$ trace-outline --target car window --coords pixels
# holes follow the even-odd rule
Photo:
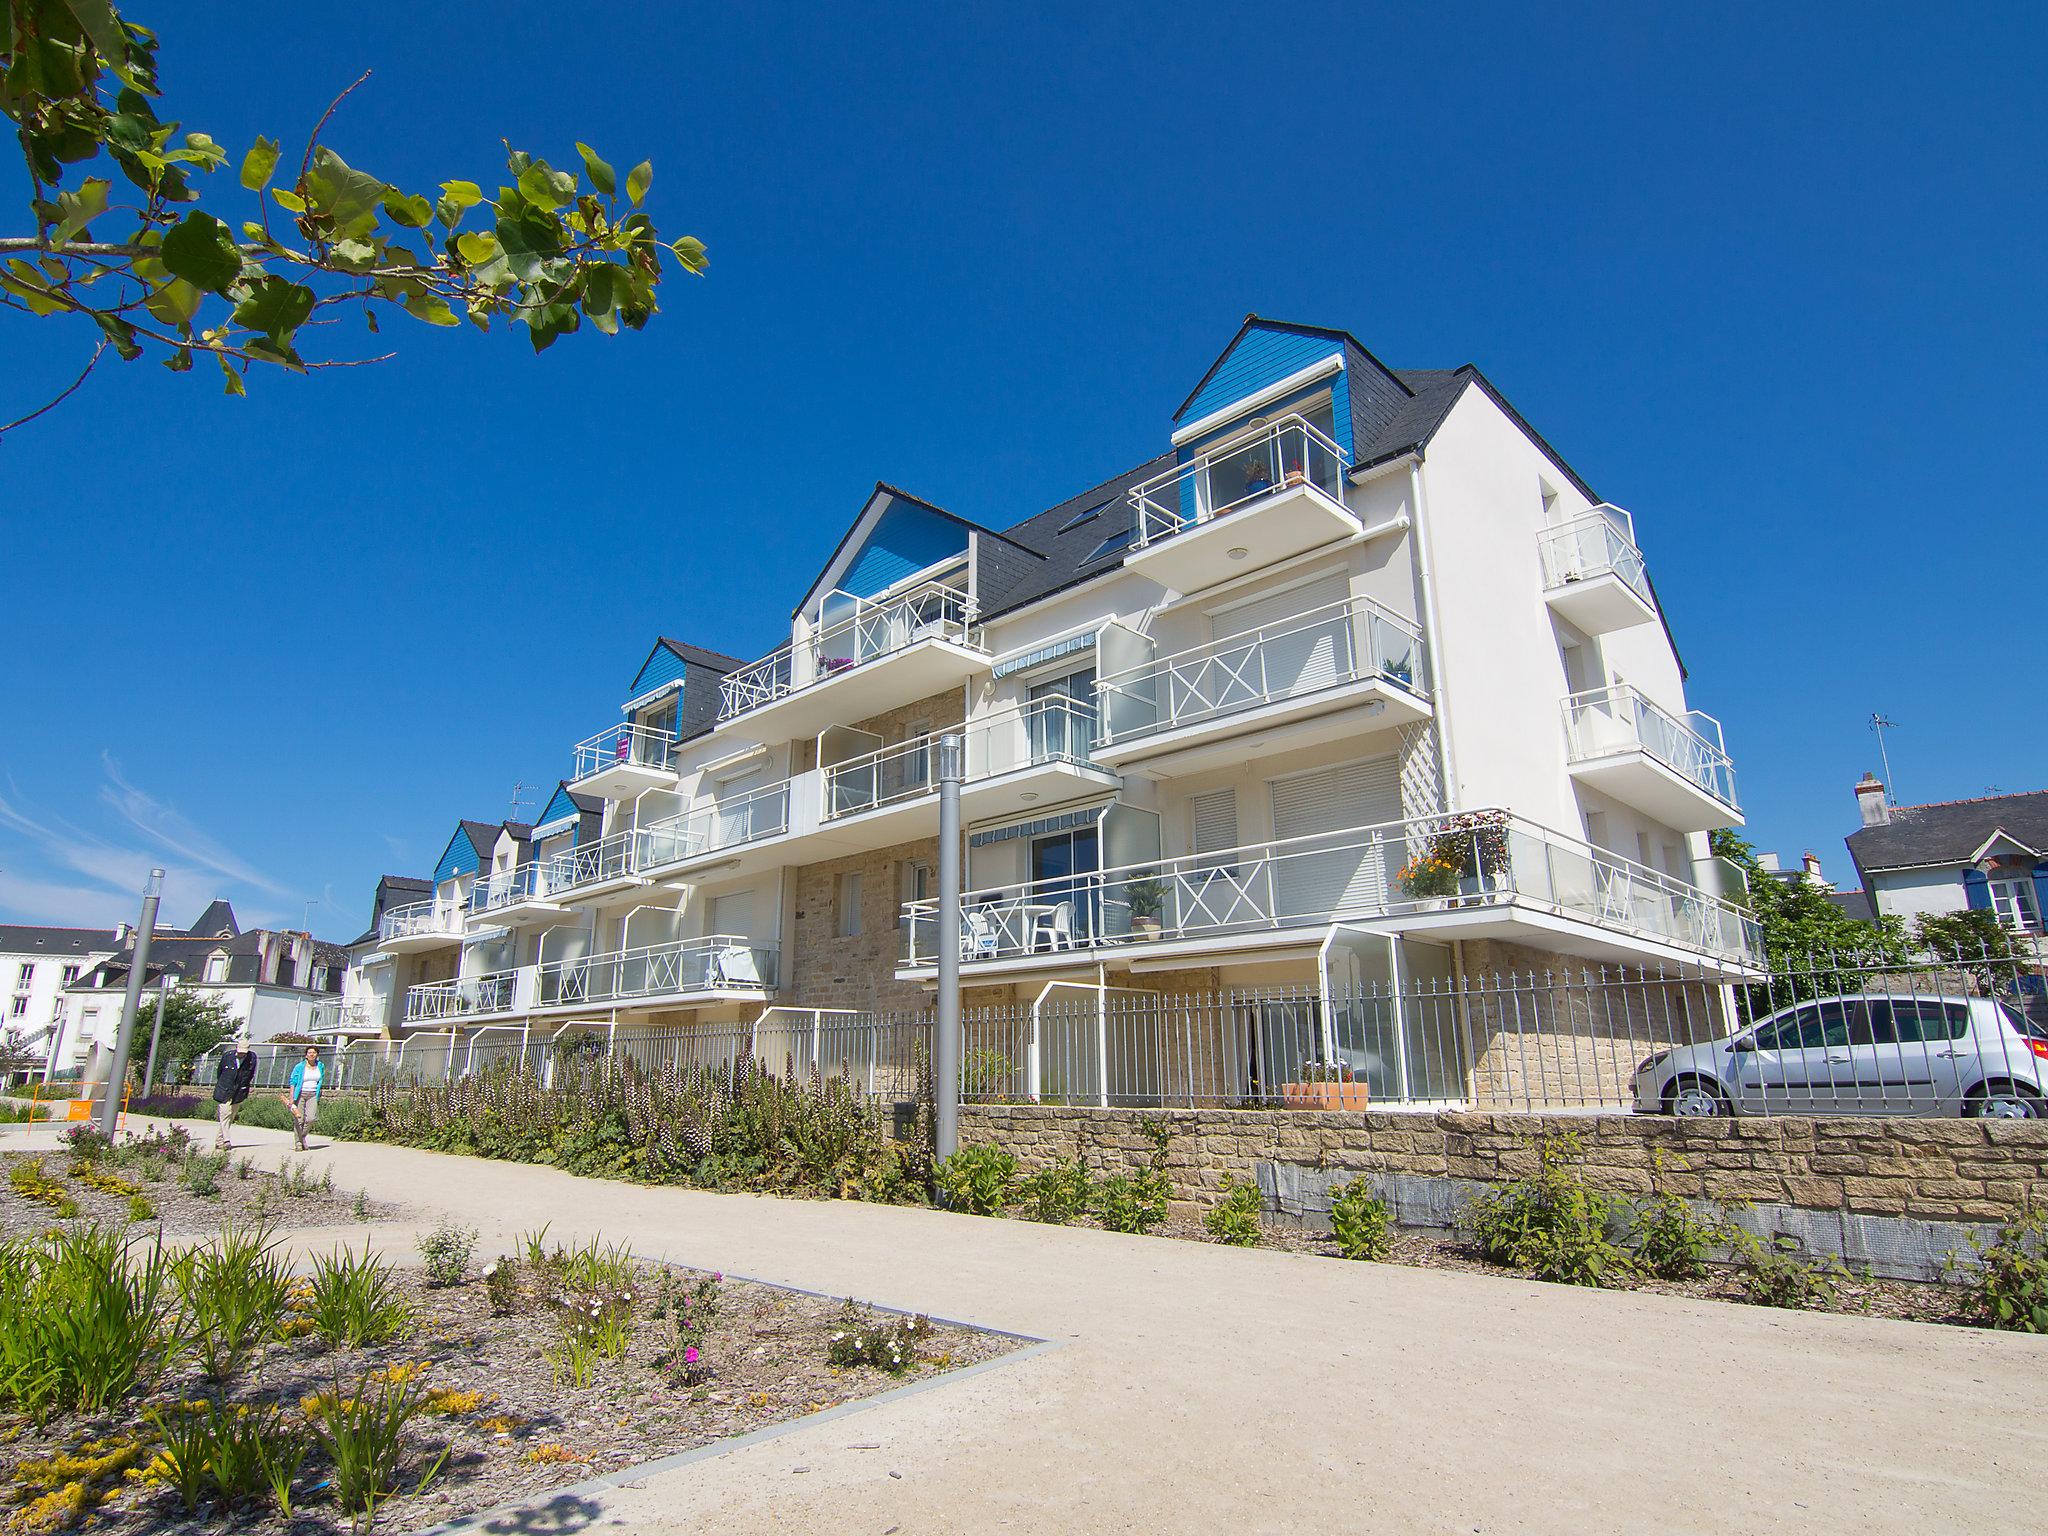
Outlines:
[[[1932,999],[1898,999],[1890,1003],[1890,1011],[1895,1022],[1896,1038],[1902,1044],[1932,1043],[1963,1038],[1968,1028],[1968,1006],[1962,1003],[1950,1003]]]
[[[1800,1033],[1803,1021],[1811,1020],[1818,1034],[1818,1019],[1814,1008],[1806,1007],[1797,1010],[1774,1023],[1768,1024],[1759,1030],[1755,1040],[1757,1049],[1767,1051],[1793,1050],[1800,1048]]]
[[[1838,1000],[1818,1004],[1812,1021],[1802,1018],[1800,1040],[1802,1048],[1846,1047],[1849,1043],[1848,1005]]]
[[[1882,1003],[1873,1003],[1865,999],[1849,1000],[1842,1005],[1846,1019],[1846,1039],[1848,1044],[1856,1046],[1869,1046],[1882,1043],[1890,1043],[1891,1022],[1888,1011]]]
[[[2009,1026],[2025,1039],[2048,1041],[2048,1025],[2036,1020],[2008,1005],[2001,1002],[1995,1004]]]

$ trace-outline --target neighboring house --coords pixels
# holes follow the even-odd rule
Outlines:
[[[1811,849],[1803,853],[1798,867],[1784,867],[1776,853],[1769,852],[1757,854],[1758,866],[1765,876],[1785,884],[1809,884],[1816,887],[1838,911],[1859,921],[1874,922],[1876,914],[1868,893],[1860,889],[1847,891],[1838,890],[1824,875],[1820,859]]]
[[[11,1032],[37,1061],[46,1061],[64,1031],[65,991],[88,969],[115,953],[127,942],[127,928],[106,929],[0,924],[0,1030]]]
[[[1878,912],[1911,922],[1918,917],[1975,909],[1993,912],[2006,926],[2041,939],[2048,905],[2048,790],[1911,806],[1892,805],[1880,780],[1868,774],[1855,787],[1862,825],[1845,842]]]
[[[169,974],[175,986],[221,1002],[236,1022],[247,1026],[254,1041],[282,1034],[319,1032],[324,1004],[341,993],[349,959],[346,949],[292,930],[240,929],[230,903],[215,899],[188,929],[158,928],[153,933],[144,971],[145,999]],[[87,1067],[95,1052],[113,1049],[134,957],[134,933],[122,930],[119,948],[96,959],[65,987],[65,1023],[48,1059],[52,1072],[65,1073]]]
[[[383,911],[350,985],[388,999],[398,1028],[562,1030],[585,1025],[733,1026],[774,1009],[880,1011],[928,1007],[936,976],[937,763],[943,734],[962,736],[966,906],[962,977],[969,1007],[1027,1005],[1050,984],[1171,996],[1293,986],[1341,993],[1591,965],[1688,966],[1728,980],[1754,975],[1754,933],[1705,834],[1742,820],[1718,724],[1687,707],[1684,673],[1628,514],[1605,503],[1476,369],[1389,370],[1344,331],[1251,317],[1161,430],[1161,451],[1073,497],[996,527],[879,482],[822,558],[780,644],[751,662],[664,636],[627,681],[616,719],[574,747],[572,771],[534,826],[461,822],[423,897]],[[1379,1099],[1456,1099],[1490,1047],[1408,1039],[1398,1005],[1371,1021],[1407,1065]],[[1243,1036],[1192,1045],[1252,1068],[1284,1003],[1248,1011]]]

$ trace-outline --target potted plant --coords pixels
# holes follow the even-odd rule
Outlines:
[[[1155,876],[1148,873],[1129,881],[1126,891],[1131,917],[1132,936],[1141,941],[1155,941],[1160,937],[1164,892],[1164,884]]]
[[[1302,1064],[1296,1081],[1281,1084],[1283,1107],[1298,1109],[1361,1111],[1369,1108],[1369,1086],[1357,1079],[1352,1068],[1342,1063],[1324,1063],[1314,1060]]]
[[[1466,863],[1462,841],[1452,836],[1439,836],[1432,839],[1408,860],[1397,876],[1397,881],[1410,897],[1425,903],[1440,903],[1458,894]]]

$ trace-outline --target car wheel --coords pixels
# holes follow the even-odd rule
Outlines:
[[[1665,1094],[1666,1112],[1676,1117],[1689,1118],[1711,1118],[1729,1115],[1732,1111],[1727,1097],[1718,1084],[1707,1078],[1691,1077],[1677,1081]]]
[[[2004,1082],[1983,1085],[1972,1090],[1965,1103],[1965,1114],[1975,1118],[2037,1119],[2048,1117],[2048,1105],[2036,1091],[2022,1085]]]

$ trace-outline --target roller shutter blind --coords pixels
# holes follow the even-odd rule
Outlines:
[[[1383,826],[1401,819],[1399,760],[1391,755],[1271,781],[1275,836],[1283,844],[1295,839],[1320,838],[1348,829]],[[1274,882],[1276,917],[1314,917],[1336,912],[1377,907],[1385,902],[1390,874],[1388,859],[1398,857],[1402,845],[1398,829],[1365,837],[1343,839],[1344,847],[1330,848],[1313,843],[1278,851]]]

